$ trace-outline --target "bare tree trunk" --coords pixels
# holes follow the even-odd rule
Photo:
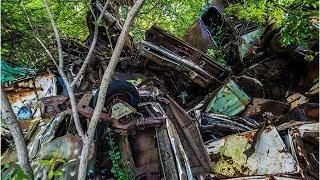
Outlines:
[[[99,93],[97,103],[88,128],[87,134],[87,138],[85,139],[82,151],[81,156],[78,175],[78,180],[82,180],[86,179],[86,175],[88,160],[88,156],[90,147],[92,143],[97,124],[99,120],[102,109],[104,106],[107,91],[109,82],[113,74],[123,48],[125,40],[128,34],[130,26],[132,25],[134,19],[141,8],[145,1],[146,0],[137,0],[134,5],[131,9],[128,14],[122,30],[118,39],[114,50],[107,68],[104,73],[101,84],[99,89]]]
[[[95,26],[94,33],[93,41],[91,45],[88,53],[84,61],[84,62],[76,76],[72,81],[73,82],[69,82],[63,70],[63,62],[64,64],[62,53],[62,47],[59,33],[52,14],[48,0],[44,0],[44,4],[52,26],[55,36],[57,42],[57,46],[59,54],[59,60],[57,64],[57,62],[53,57],[51,53],[45,46],[40,39],[36,37],[36,38],[40,43],[43,47],[48,55],[53,61],[57,68],[59,73],[67,87],[68,95],[69,95],[74,122],[78,133],[81,137],[84,143],[86,136],[81,126],[80,120],[77,108],[77,103],[75,97],[74,91],[74,87],[77,82],[85,71],[86,67],[87,66],[95,48],[98,37],[98,25],[101,21],[104,14],[108,6],[109,2],[109,0],[106,2],[101,13],[98,18]]]
[[[22,168],[25,174],[26,174],[31,177],[33,177],[33,173],[31,167],[29,163],[28,151],[27,148],[21,128],[18,122],[9,102],[6,94],[3,90],[3,88],[1,88],[1,117],[6,125],[7,125],[10,131],[14,141],[17,154],[18,161]]]

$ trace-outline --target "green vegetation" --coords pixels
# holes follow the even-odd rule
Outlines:
[[[43,5],[43,0],[23,0],[18,2],[10,0],[1,1],[2,9],[2,22],[1,26],[2,36],[2,49],[1,53],[2,59],[16,63],[19,66],[31,68],[40,68],[49,61],[50,61],[39,43],[34,36],[40,37],[50,50],[56,52],[56,44],[54,39],[53,32]],[[318,39],[318,23],[318,14],[319,2],[316,0],[280,0],[269,1],[265,0],[250,0],[229,5],[226,9],[226,14],[235,16],[239,19],[243,19],[264,24],[274,23],[276,28],[281,27],[281,41],[283,45],[295,44],[308,46],[308,42]],[[189,27],[200,14],[205,5],[206,0],[147,0],[139,14],[133,27],[131,33],[136,41],[143,39],[145,31],[153,25],[157,25],[166,30],[180,37],[182,37]],[[75,1],[67,0],[50,0],[50,4],[57,24],[62,37],[75,39],[82,42],[88,37],[88,31],[86,21],[86,15],[89,9],[89,0],[79,0]],[[128,7],[122,6],[120,9],[121,21],[123,22],[128,11]],[[312,59],[312,54],[306,59]]]
[[[67,163],[62,159],[58,159],[52,158],[49,160],[40,160],[40,164],[44,165],[49,167],[48,178],[50,180],[54,178],[54,176],[60,176],[62,175],[62,171],[58,170],[55,170],[56,163]]]
[[[31,68],[32,67],[40,68],[49,60],[39,42],[35,39],[35,35],[39,37],[51,51],[55,51],[56,44],[54,40],[53,33],[48,17],[43,4],[43,0],[28,0],[16,1],[6,0],[1,2],[1,15],[2,21],[1,25],[2,47],[1,55],[3,60],[11,61],[20,66]],[[58,27],[62,37],[75,38],[79,39],[81,41],[85,40],[88,35],[88,31],[86,25],[86,13],[88,9],[88,0],[74,1],[66,1],[49,1]]]
[[[146,3],[141,10],[137,19],[134,27],[132,32],[136,40],[142,39],[145,31],[149,29],[152,25],[156,25],[180,37],[182,37],[186,31],[194,22],[200,14],[205,4],[205,0],[147,0]]]
[[[113,137],[114,135],[112,129],[108,128],[107,131],[107,139],[109,148],[110,148],[108,153],[109,155],[109,157],[112,162],[111,174],[112,172],[114,176],[114,177],[119,180],[129,180],[134,178],[134,174],[133,174],[132,170],[126,169],[124,167],[124,163],[121,158],[121,153],[115,142]]]
[[[281,28],[280,32],[281,36],[280,40],[283,46],[286,46],[291,44],[308,46],[310,41],[318,40],[319,32],[318,16],[319,2],[318,0],[274,0],[270,1],[264,0],[251,0],[243,2],[234,4],[230,4],[226,9],[226,15],[230,15],[235,16],[239,19],[244,19],[249,21],[256,22],[266,25],[267,24],[274,24],[275,28]]]
[[[13,62],[20,66],[31,68],[31,67],[40,68],[49,61],[39,42],[35,39],[35,35],[40,37],[51,51],[55,51],[56,44],[54,40],[53,33],[50,23],[43,4],[43,0],[23,0],[18,3],[16,1],[6,0],[2,2],[2,22],[1,26],[2,36],[2,52],[1,50],[2,59]],[[143,7],[131,32],[137,41],[143,39],[145,31],[155,24],[181,37],[186,30],[193,22],[201,11],[204,1],[192,0],[173,1],[169,0],[148,0]],[[65,0],[49,0],[57,25],[62,37],[74,38],[82,42],[89,36],[86,21],[86,15],[89,9],[89,0],[79,0],[75,1]],[[120,13],[123,22],[128,11],[127,7],[121,7]]]
[[[23,180],[28,180],[33,178],[28,177],[24,172],[21,167],[21,166],[16,163],[5,163],[1,169],[1,179],[4,180],[10,180],[14,179]],[[9,170],[9,172],[4,175],[5,170],[6,171]]]

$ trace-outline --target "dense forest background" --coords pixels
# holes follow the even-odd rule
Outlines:
[[[1,13],[2,21],[1,25],[2,47],[1,55],[3,60],[10,61],[22,67],[35,68],[41,68],[48,60],[44,51],[35,37],[40,37],[50,49],[52,51],[56,50],[51,26],[43,4],[43,0],[23,0],[17,1],[5,0],[1,2]],[[307,47],[309,42],[313,41],[318,39],[319,33],[318,13],[319,3],[317,0],[283,0],[279,1],[253,0],[234,3],[228,6],[226,10],[226,15],[231,15],[241,19],[257,22],[262,25],[273,24],[275,28],[281,28],[281,41],[284,46],[291,44],[303,45]],[[143,39],[145,31],[153,25],[157,25],[177,36],[182,37],[188,28],[199,16],[209,2],[206,0],[148,0],[140,12],[130,33],[136,41]],[[86,18],[90,2],[89,0],[50,0],[51,6],[60,33],[63,38],[73,39],[81,43],[85,42],[89,32],[87,27]],[[121,20],[124,20],[128,11],[128,6],[122,6],[120,9]],[[311,61],[318,52],[311,52],[307,59]]]
[[[30,68],[38,68],[43,66],[48,60],[44,51],[39,43],[34,36],[38,36],[44,41],[51,51],[55,50],[55,45],[52,28],[44,7],[42,0],[23,0],[19,2],[5,0],[2,4],[2,23],[1,27],[2,33],[2,50],[1,54],[3,60],[14,61],[17,65]],[[143,38],[144,32],[154,24],[159,26],[178,36],[182,36],[188,28],[198,16],[205,4],[205,0],[184,0],[180,1],[162,0],[155,1],[151,0],[146,2],[139,14],[135,23],[134,27],[130,32],[137,41]],[[86,17],[89,7],[90,0],[58,0],[56,1],[50,1],[52,10],[60,33],[63,38],[72,38],[81,43],[85,41],[89,34],[87,26]],[[127,7],[123,6],[120,11],[121,15],[121,20],[124,20],[128,11]]]

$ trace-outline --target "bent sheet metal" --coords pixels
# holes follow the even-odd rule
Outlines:
[[[228,177],[250,176],[254,175],[279,174],[293,174],[298,173],[299,167],[297,163],[290,153],[286,150],[285,145],[274,126],[268,126],[261,134],[260,138],[255,145],[255,152],[248,158],[244,153],[244,151],[251,147],[252,139],[256,131],[256,130],[228,136],[214,142],[210,142],[206,144],[207,149],[210,155],[211,160],[214,162],[214,172],[217,176]]]

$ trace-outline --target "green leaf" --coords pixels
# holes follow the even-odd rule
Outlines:
[[[48,179],[51,180],[53,178],[54,172],[53,170],[50,170],[48,174]]]
[[[62,171],[56,170],[58,171],[54,171],[53,175],[56,176],[61,176],[62,175]]]
[[[52,162],[49,160],[40,160],[39,162],[41,163],[39,164],[48,165]]]

